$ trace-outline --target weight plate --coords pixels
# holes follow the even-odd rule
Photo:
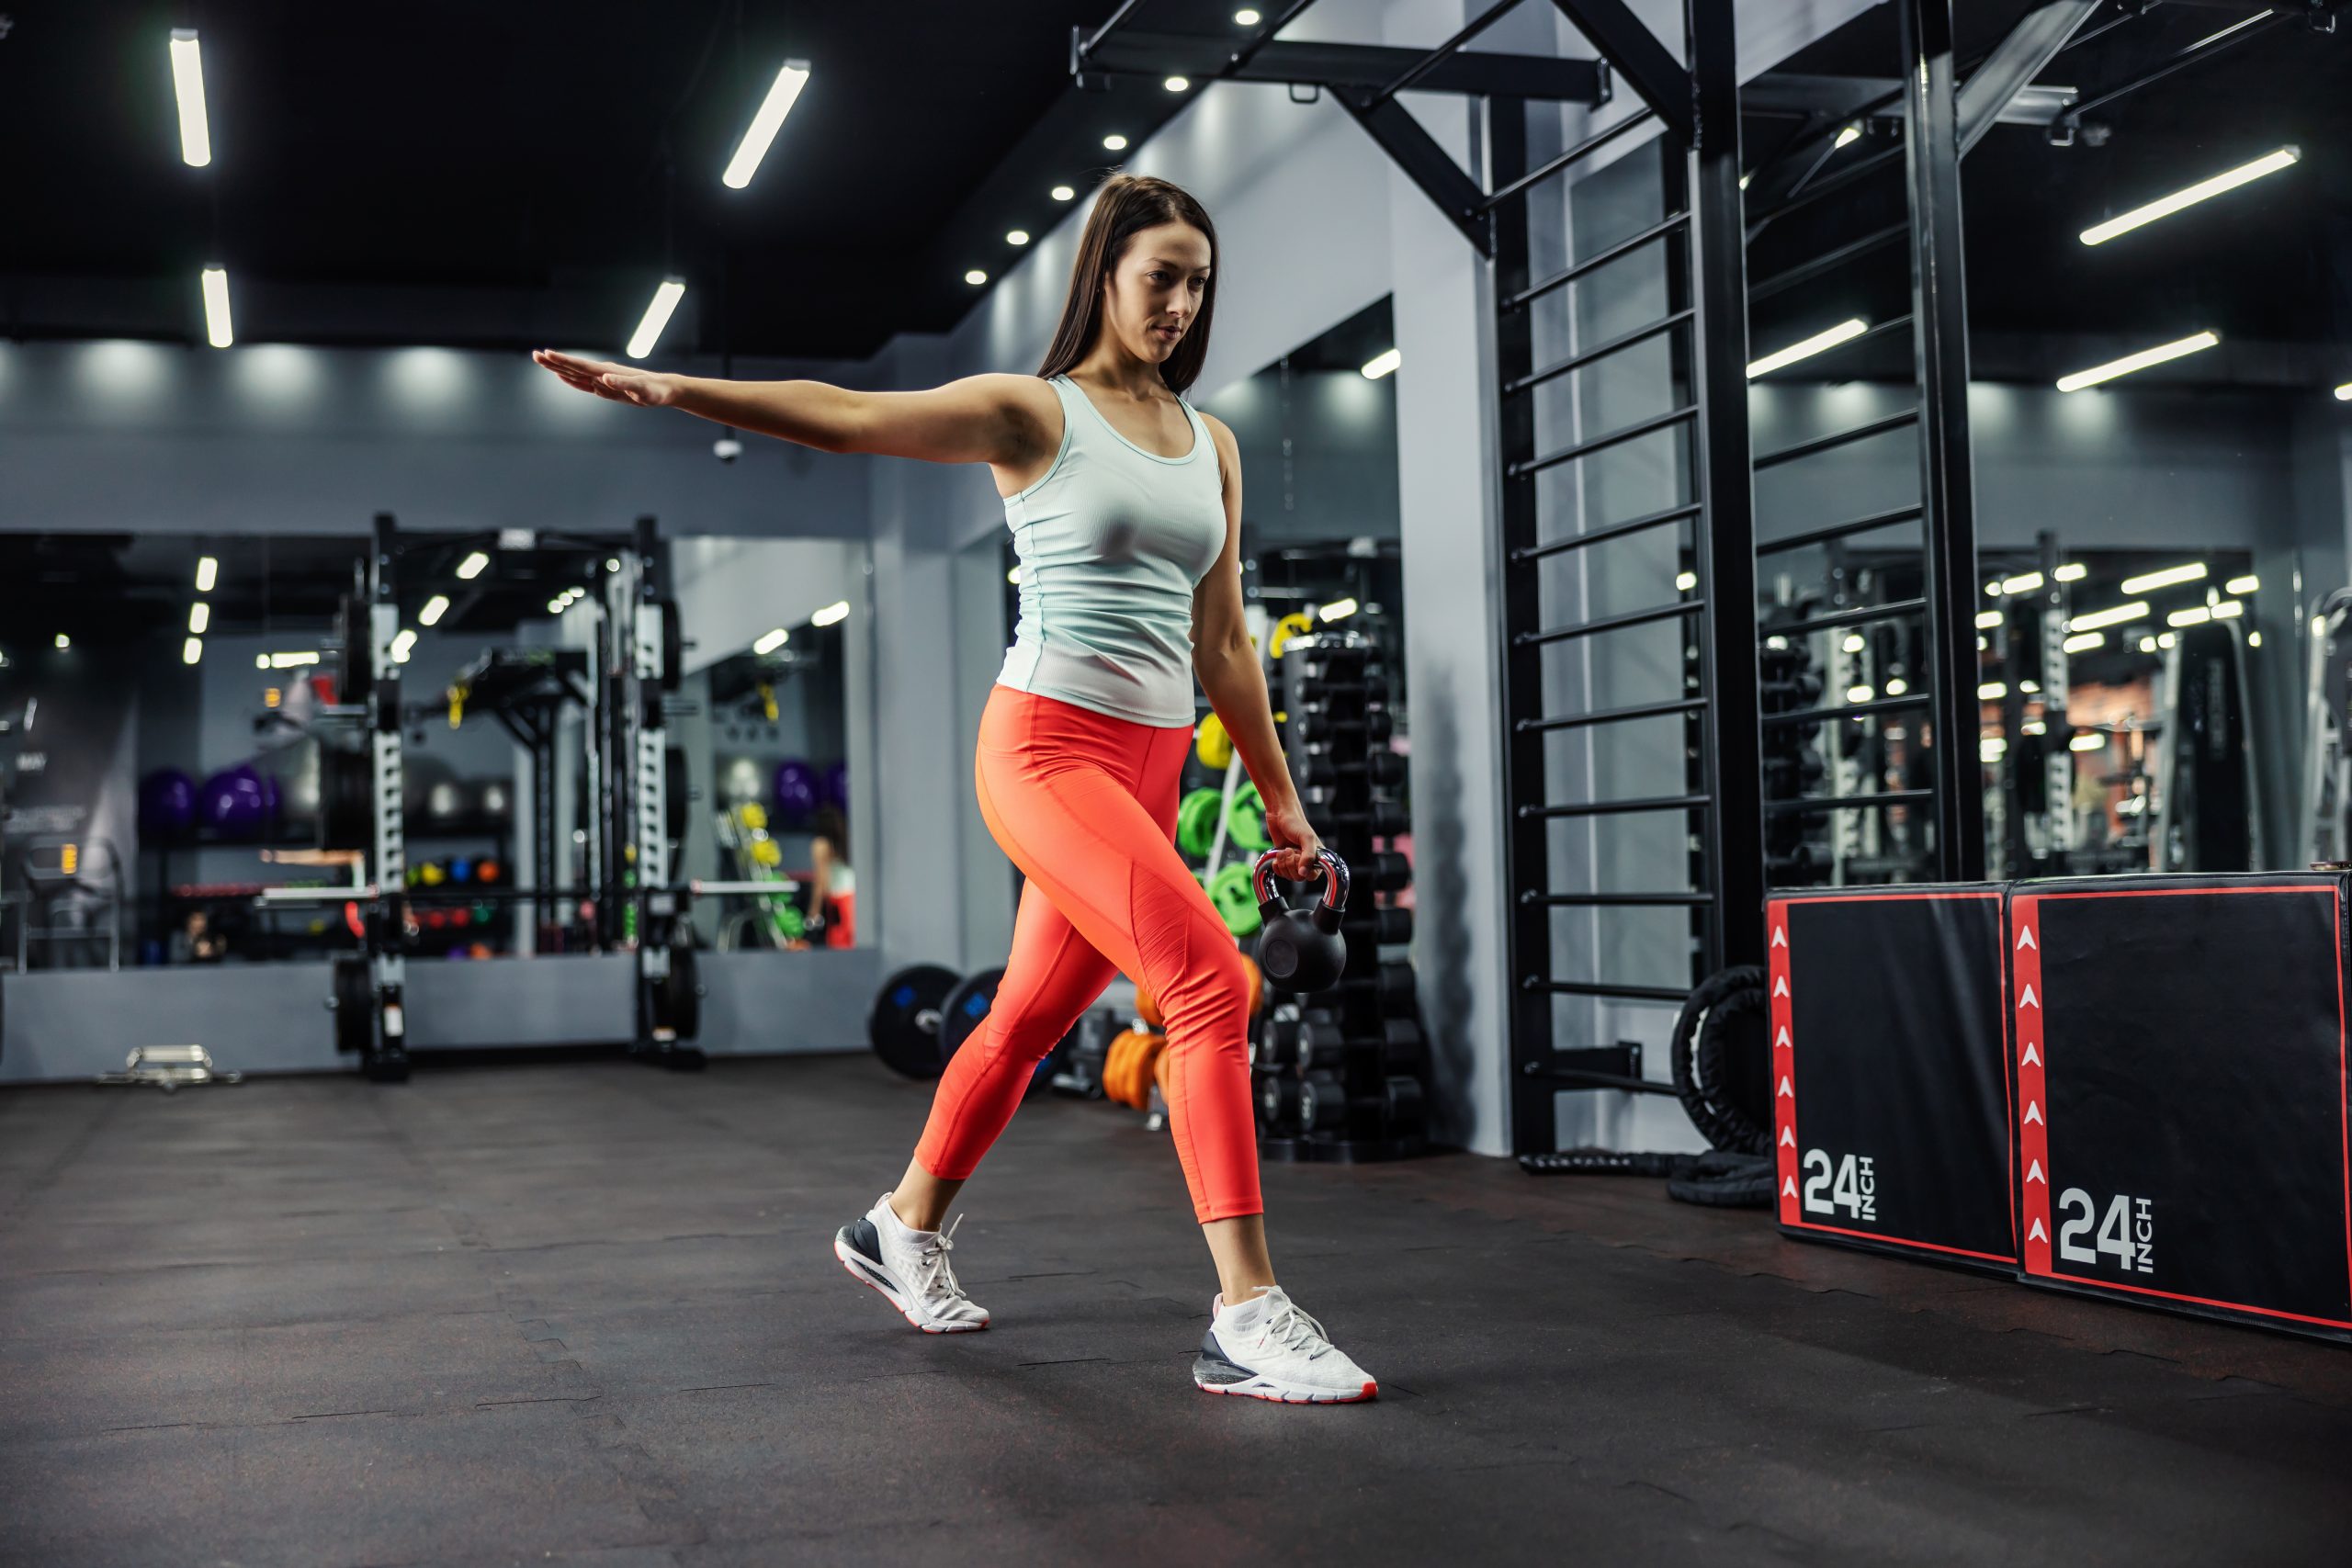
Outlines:
[[[885,1065],[905,1076],[920,1079],[936,1078],[944,1067],[944,1058],[940,1046],[942,1010],[950,993],[956,988],[959,977],[955,971],[934,964],[915,964],[889,976],[877,993],[869,1016],[869,1042]]]
[[[320,799],[317,821],[319,847],[322,850],[373,850],[373,803],[370,788],[370,762],[367,754],[323,742],[320,741]]]
[[[363,1053],[373,1043],[375,998],[367,958],[361,955],[339,955],[333,963],[333,999],[335,1048],[338,1053]]]
[[[941,1004],[940,1062],[942,1069],[987,1018],[1004,971],[1000,967],[978,972],[956,986]]]
[[[367,602],[355,592],[341,596],[335,617],[335,633],[342,645],[335,700],[342,705],[365,705],[374,685],[372,633]]]
[[[1198,789],[1186,794],[1180,805],[1176,839],[1177,845],[1184,854],[1196,858],[1207,857],[1213,845],[1222,805],[1221,793],[1211,789]]]
[[[1208,889],[1211,900],[1230,932],[1238,937],[1247,937],[1258,932],[1262,923],[1262,918],[1252,885],[1250,870],[1247,864],[1237,863],[1224,867],[1211,879]]]
[[[1270,653],[1273,659],[1280,660],[1284,654],[1292,637],[1311,632],[1313,626],[1312,617],[1303,611],[1283,615],[1275,625],[1271,637]]]
[[[679,689],[684,677],[682,621],[675,600],[656,600],[662,617],[662,667],[659,679],[662,690],[673,692]]]
[[[1255,854],[1272,846],[1266,825],[1263,803],[1253,783],[1246,783],[1237,789],[1227,825],[1230,841],[1245,852]]]
[[[1203,765],[1221,773],[1230,765],[1234,756],[1234,746],[1218,716],[1213,713],[1202,718],[1195,731],[1195,754]]]

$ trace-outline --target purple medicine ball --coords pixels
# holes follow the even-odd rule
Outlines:
[[[250,766],[241,765],[216,773],[206,781],[198,795],[197,814],[198,824],[232,838],[248,838],[260,834],[267,819],[261,777]]]
[[[185,839],[193,830],[197,807],[197,784],[186,773],[167,768],[153,771],[142,779],[140,789],[139,821],[141,836],[162,841]]]
[[[786,761],[778,764],[775,773],[774,789],[775,801],[779,816],[788,823],[804,823],[818,805],[818,775],[804,761]]]

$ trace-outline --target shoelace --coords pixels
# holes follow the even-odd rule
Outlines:
[[[953,1250],[952,1235],[963,1218],[960,1214],[950,1224],[943,1228],[931,1239],[919,1247],[917,1258],[918,1283],[926,1295],[933,1294],[944,1285],[945,1294],[961,1299],[963,1292],[954,1274],[947,1254]]]
[[[1273,1342],[1293,1349],[1306,1349],[1310,1362],[1332,1348],[1320,1323],[1293,1304],[1286,1303],[1269,1321],[1265,1332]],[[1308,1348],[1318,1344],[1318,1348]]]

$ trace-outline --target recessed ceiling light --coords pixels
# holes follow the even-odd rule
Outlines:
[[[71,639],[68,635],[61,632],[55,635],[54,645],[57,649],[62,650],[69,649],[71,646]]]
[[[205,268],[200,275],[209,343],[217,349],[232,345],[233,334],[226,274],[224,268]]]
[[[203,643],[201,637],[191,636],[185,640],[183,650],[183,663],[191,666],[198,664],[202,657]]]
[[[185,164],[196,167],[208,166],[211,158],[209,137],[209,126],[198,31],[192,28],[173,28],[169,46]]]
[[[1014,229],[1008,231],[1005,237],[1007,243],[1013,246],[1025,246],[1030,243],[1032,237],[1026,230]]]
[[[785,62],[722,175],[722,183],[731,188],[745,189],[810,75],[808,62],[788,60]]]
[[[1102,144],[1105,149],[1115,152],[1125,150],[1129,144],[1128,140],[1124,134],[1113,133],[1103,137]]]
[[[209,603],[199,600],[191,604],[188,626],[189,634],[201,635],[209,629]]]
[[[2126,579],[2121,584],[2120,591],[2127,595],[2134,595],[2154,590],[2203,580],[2210,574],[2207,563],[2192,562],[2177,567],[2166,569]]]
[[[1262,18],[1261,13],[1253,8],[1243,8],[1235,14],[1234,20],[1237,25],[1247,28],[1257,26]]]
[[[1840,130],[1833,143],[1833,150],[1841,149],[1860,139],[1862,133],[1860,125],[1849,123]]]
[[[1361,367],[1361,372],[1367,379],[1378,379],[1396,371],[1401,363],[1400,351],[1393,347],[1373,358]]]
[[[1170,75],[1165,79],[1163,85],[1168,92],[1174,93],[1182,93],[1189,90],[1192,84],[1188,78],[1181,75]]]
[[[753,645],[753,653],[763,656],[783,646],[788,639],[789,634],[787,628],[777,627],[773,629],[757,639]]]
[[[2218,335],[2208,330],[2183,339],[2136,353],[2113,361],[2061,378],[2055,385],[2063,393],[2077,390],[2144,368],[2218,345]]]
[[[484,553],[478,550],[469,554],[457,569],[456,575],[462,580],[470,580],[478,576],[487,566],[490,558]]]
[[[1054,186],[1049,193],[1051,199],[1061,202],[1066,202],[1073,199],[1076,194],[1073,187],[1066,184]]]
[[[847,601],[838,601],[813,613],[811,618],[812,624],[820,627],[833,625],[845,618],[851,611]]]
[[[418,613],[419,625],[428,627],[435,626],[451,605],[449,599],[446,595],[435,594],[431,597]]]
[[[198,562],[195,577],[196,589],[199,592],[210,592],[217,580],[218,563],[217,558],[204,555]]]
[[[658,287],[626,351],[628,357],[641,359],[651,354],[686,288],[682,279],[664,279]]]
[[[975,268],[967,271],[963,279],[967,285],[978,286],[985,284],[988,280],[988,275],[985,271]]]
[[[2080,240],[2085,245],[2095,245],[2259,178],[2291,166],[2300,160],[2300,149],[2290,146],[2279,148],[2261,158],[2191,186],[2081,231]]]

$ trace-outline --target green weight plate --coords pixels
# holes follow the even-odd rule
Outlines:
[[[1180,805],[1177,829],[1177,845],[1183,853],[1197,858],[1206,856],[1212,848],[1222,807],[1221,795],[1216,790],[1201,789],[1188,793]]]
[[[1264,807],[1254,784],[1244,784],[1237,791],[1228,821],[1228,832],[1231,841],[1242,851],[1254,854],[1272,846],[1266,828]]]
[[[1262,920],[1252,885],[1250,866],[1235,863],[1221,869],[1209,884],[1210,897],[1229,931],[1237,937],[1247,937],[1258,931]]]

